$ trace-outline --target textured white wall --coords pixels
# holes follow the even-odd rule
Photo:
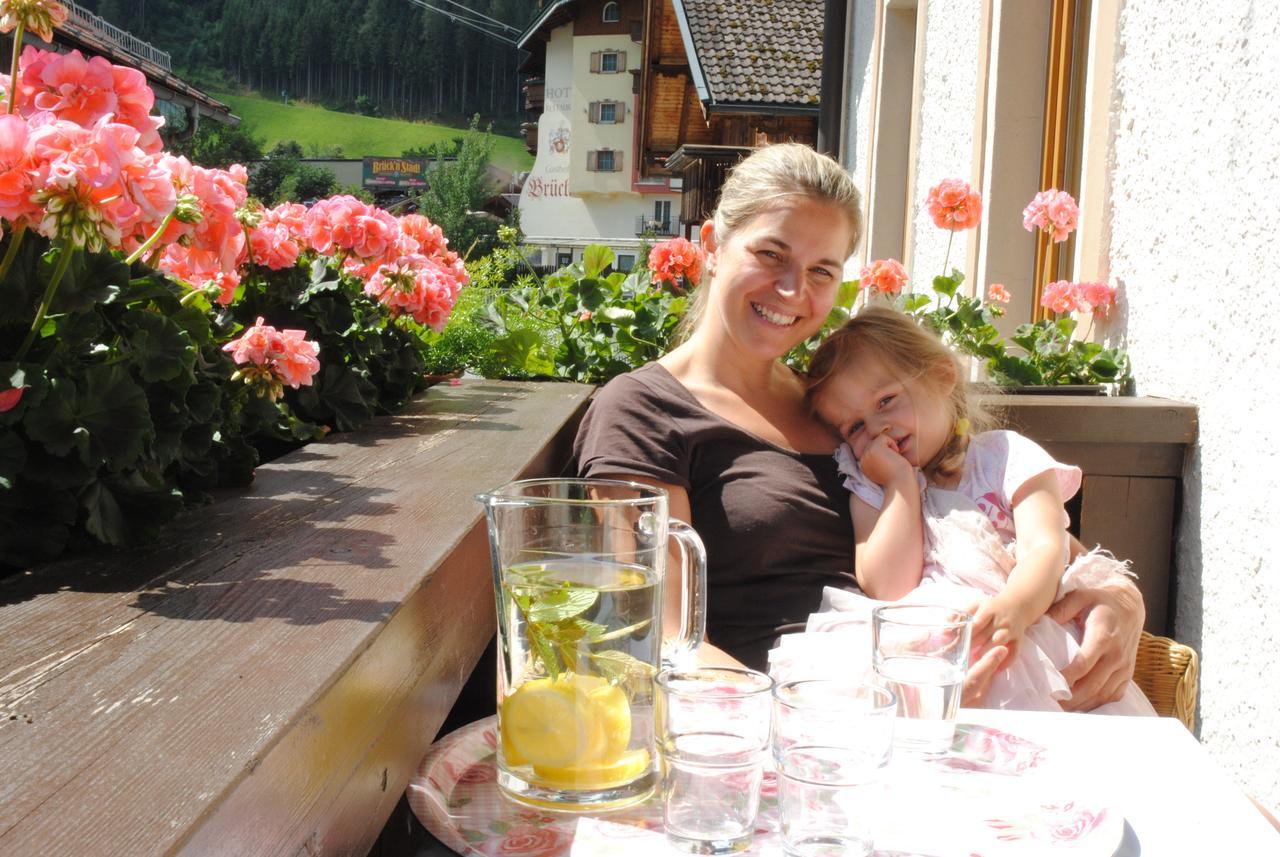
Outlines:
[[[1120,285],[1119,311],[1106,332],[1131,351],[1139,393],[1187,400],[1199,405],[1200,439],[1184,477],[1184,510],[1176,552],[1179,578],[1174,635],[1199,649],[1203,658],[1201,693],[1201,741],[1247,790],[1272,807],[1280,806],[1280,531],[1275,504],[1280,494],[1280,357],[1276,319],[1280,317],[1280,258],[1276,237],[1280,216],[1280,108],[1274,85],[1280,77],[1280,4],[1237,1],[1217,3],[1211,16],[1154,0],[1128,0],[1121,12],[1112,106],[1113,134],[1108,214],[1109,280]]]
[[[943,270],[949,233],[934,226],[923,203],[929,188],[945,178],[960,178],[973,184],[973,137],[975,120],[981,3],[969,0],[920,0],[925,26],[921,110],[916,123],[917,142],[912,224],[914,239],[910,259],[904,261],[917,291],[929,291],[932,278]],[[948,265],[963,268],[969,231],[955,233]]]

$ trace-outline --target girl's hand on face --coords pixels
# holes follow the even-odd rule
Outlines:
[[[854,446],[853,451],[865,475],[875,484],[886,487],[892,483],[899,486],[914,484],[914,474],[912,466],[900,453],[895,442],[886,434],[879,434],[869,442],[864,441]]]
[[[974,614],[971,635],[971,659],[979,657],[991,647],[1000,646],[1007,648],[1010,656],[1005,660],[1006,665],[1016,655],[1029,623],[1020,604],[1013,599],[1003,597],[1003,593],[980,601]]]

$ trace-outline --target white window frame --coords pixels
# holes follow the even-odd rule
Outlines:
[[[620,22],[620,3],[611,1],[604,4],[602,11],[602,22],[607,23],[616,23]],[[609,16],[612,10],[612,17]]]

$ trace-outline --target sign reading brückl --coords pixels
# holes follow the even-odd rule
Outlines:
[[[363,158],[363,172],[362,183],[364,187],[391,188],[422,188],[427,186],[426,175],[428,160],[421,158],[391,157],[368,157]]]

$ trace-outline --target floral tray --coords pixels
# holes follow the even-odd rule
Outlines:
[[[886,857],[996,857],[1033,854],[1112,857],[1123,839],[1124,821],[1116,810],[1089,798],[1056,770],[1044,748],[997,729],[961,724],[949,757],[939,762],[893,762],[885,773],[885,788],[876,824],[877,854]],[[459,729],[434,744],[409,784],[408,798],[413,811],[434,836],[458,854],[482,857],[570,857],[598,854],[619,857],[683,854],[667,845],[656,799],[626,810],[595,816],[543,812],[514,804],[502,797],[495,780],[496,719],[491,717]],[[754,842],[746,854],[780,857],[784,854],[778,830],[777,790],[773,774],[766,773]]]

